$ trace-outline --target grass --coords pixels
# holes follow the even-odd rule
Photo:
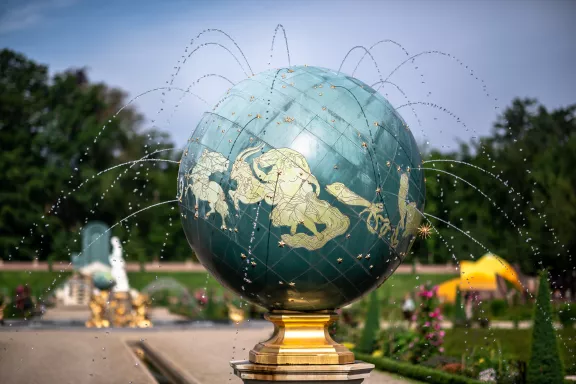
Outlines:
[[[502,354],[505,359],[528,361],[530,356],[531,329],[469,329],[457,328],[446,330],[444,346],[446,355],[456,357],[460,357],[464,354],[469,355],[475,346],[477,350],[480,348],[487,350],[497,348],[494,339],[498,340],[502,349]],[[562,339],[557,338],[560,346],[562,360],[567,371],[572,374],[576,373],[576,359],[573,352],[576,348],[576,329],[563,329],[556,332]]]
[[[0,292],[11,295],[19,284],[28,284],[34,292],[47,292],[48,288],[52,290],[62,284],[71,274],[67,273],[42,271],[0,271]],[[156,280],[167,278],[173,278],[187,288],[191,293],[206,286],[214,288],[222,287],[212,276],[207,279],[207,272],[128,272],[128,278],[131,286],[139,291]],[[384,300],[386,298],[399,302],[407,292],[412,291],[417,287],[427,281],[437,284],[452,278],[452,275],[392,275],[379,289],[379,297]]]
[[[31,288],[33,295],[46,294],[58,287],[72,274],[68,272],[64,273],[43,271],[0,271],[0,293],[8,295],[13,295],[17,286],[26,284]],[[195,291],[206,286],[222,290],[220,284],[212,277],[207,278],[207,273],[199,272],[129,272],[128,277],[131,287],[141,290],[155,281],[166,278],[173,278],[187,288],[192,295]]]
[[[458,276],[457,275],[435,274],[421,274],[417,275],[411,274],[394,274],[378,289],[380,298],[383,299],[387,298],[397,302],[395,304],[400,304],[406,293],[415,291],[420,285],[429,282],[434,285],[439,284]]]
[[[49,293],[48,289],[52,290],[58,286],[58,285],[71,275],[67,272],[63,273],[59,272],[37,271],[0,271],[0,293],[6,295],[13,295],[17,286],[27,284],[34,295]]]

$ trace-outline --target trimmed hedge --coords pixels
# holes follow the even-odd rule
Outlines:
[[[388,358],[378,357],[373,357],[362,353],[354,352],[356,359],[369,363],[374,364],[377,370],[383,371],[400,375],[404,377],[421,381],[432,384],[482,384],[481,381],[469,378],[463,376],[450,374],[436,369],[393,360]]]
[[[553,316],[547,272],[543,271],[540,276],[536,305],[534,309],[534,319],[532,331],[531,348],[531,356],[528,363],[527,376],[527,384],[538,384],[542,383],[553,384],[562,384],[564,380],[564,369],[561,358],[556,337],[556,333],[552,324]]]
[[[371,353],[375,348],[378,333],[380,329],[380,304],[376,289],[370,293],[370,300],[367,314],[366,315],[366,319],[359,343],[358,344],[357,348],[360,352],[367,353]]]

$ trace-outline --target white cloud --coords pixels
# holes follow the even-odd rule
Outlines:
[[[0,16],[0,34],[4,34],[15,31],[28,29],[37,25],[46,19],[47,14],[54,9],[58,9],[70,6],[74,4],[75,0],[46,0],[42,1],[19,2],[13,6],[9,5],[4,7]]]

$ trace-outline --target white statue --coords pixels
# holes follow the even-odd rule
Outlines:
[[[122,255],[122,246],[119,237],[112,237],[111,241],[112,247],[112,252],[109,257],[109,260],[112,267],[111,274],[115,281],[114,287],[112,288],[113,292],[129,292],[129,287],[128,280],[125,267],[125,262]]]

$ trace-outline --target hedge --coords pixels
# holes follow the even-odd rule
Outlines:
[[[552,306],[550,300],[550,290],[548,280],[547,271],[540,272],[539,286],[536,304],[534,308],[534,318],[532,331],[531,348],[531,356],[528,363],[527,374],[527,383],[532,384],[538,384],[542,383],[553,384],[562,384],[564,380],[564,370],[553,325]]]
[[[356,359],[369,363],[374,364],[377,370],[383,371],[400,375],[404,377],[421,381],[432,384],[483,384],[481,381],[458,375],[451,374],[433,368],[396,361],[388,358],[380,357],[374,357],[354,351]]]
[[[359,343],[358,342],[357,349],[362,353],[370,353],[374,350],[375,344],[380,327],[380,303],[378,299],[377,291],[373,290],[370,294],[370,300],[367,314],[366,315],[366,319]]]

